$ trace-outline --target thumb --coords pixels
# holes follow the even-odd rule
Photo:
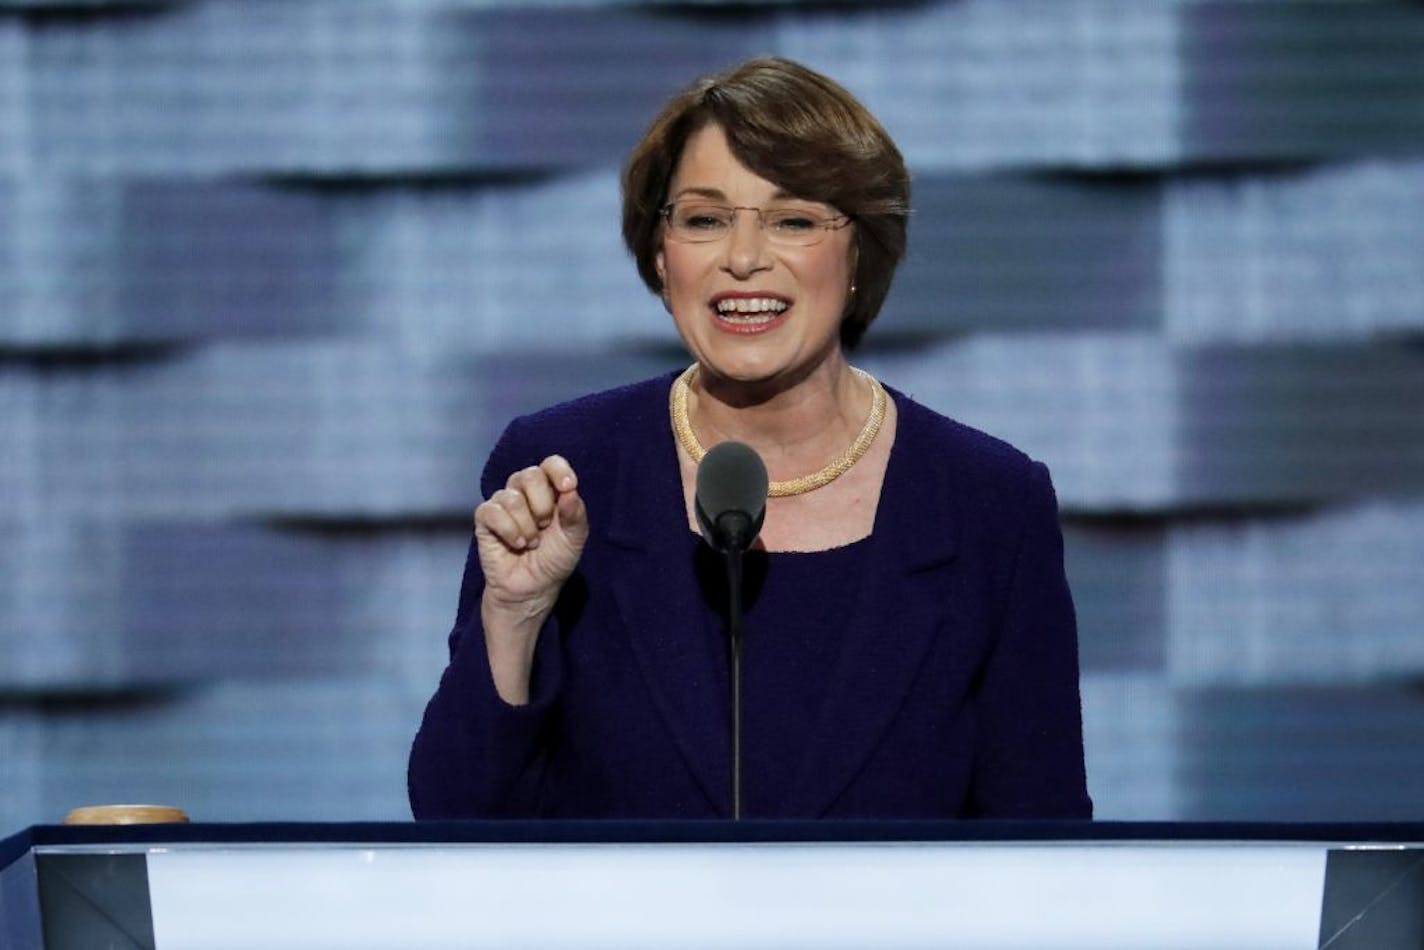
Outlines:
[[[587,508],[577,490],[577,488],[560,494],[557,504],[560,525],[565,534],[575,538],[581,538],[587,534],[588,527]]]

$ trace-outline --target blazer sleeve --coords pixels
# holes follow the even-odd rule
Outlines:
[[[494,685],[481,625],[480,606],[485,584],[473,538],[466,559],[455,622],[449,637],[449,662],[429,703],[411,749],[407,776],[408,794],[413,816],[418,819],[447,819],[493,817],[529,817],[537,815],[547,738],[557,713],[562,671],[558,609],[544,623],[536,648],[528,704],[516,707],[503,701]],[[486,465],[481,481],[482,497],[487,498],[505,483],[509,474],[541,458],[517,419],[503,434]]]
[[[1086,788],[1082,734],[1076,618],[1063,564],[1063,545],[1056,498],[1046,466],[1034,462],[1028,479],[1023,505],[1024,515],[999,611],[998,634],[979,684],[979,728],[971,803],[975,817],[1087,819],[1092,817],[1092,804]]]

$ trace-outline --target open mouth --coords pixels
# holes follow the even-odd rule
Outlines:
[[[762,332],[782,322],[791,306],[790,302],[778,297],[765,296],[761,297],[724,297],[713,301],[712,307],[719,324],[732,332],[747,333]]]

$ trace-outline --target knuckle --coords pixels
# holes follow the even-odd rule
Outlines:
[[[517,489],[506,488],[496,493],[491,500],[507,511],[512,512],[525,506],[525,495]]]

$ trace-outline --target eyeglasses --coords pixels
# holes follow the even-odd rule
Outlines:
[[[676,240],[689,243],[707,243],[717,241],[729,235],[734,227],[736,212],[745,210],[756,213],[762,230],[770,242],[777,245],[802,247],[817,244],[831,231],[843,228],[851,222],[845,214],[826,215],[805,207],[783,206],[764,208],[718,204],[700,200],[678,200],[663,206],[659,212],[667,221],[669,235]]]

